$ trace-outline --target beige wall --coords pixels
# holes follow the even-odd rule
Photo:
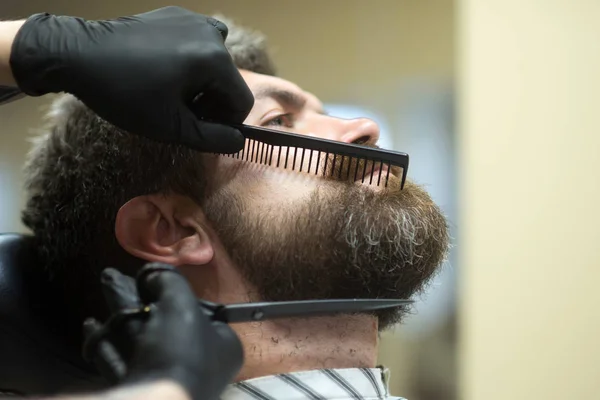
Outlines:
[[[404,77],[417,75],[432,78],[448,78],[452,76],[453,60],[453,1],[446,0],[248,0],[182,0],[175,3],[206,14],[218,12],[261,30],[268,35],[281,74],[328,100],[339,100],[361,102],[377,102],[382,105],[380,92]],[[162,0],[138,0],[116,1],[29,0],[13,6],[0,5],[0,12],[6,8],[14,16],[25,16],[41,10],[85,16],[89,18],[107,18],[140,12],[174,3]]]
[[[469,400],[572,399],[600,399],[600,291],[598,287],[600,280],[600,186],[598,174],[600,165],[600,2],[596,0],[464,0],[458,3],[460,102],[461,220],[462,305],[462,398]]]

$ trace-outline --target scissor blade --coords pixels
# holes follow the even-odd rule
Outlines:
[[[414,302],[410,300],[383,299],[345,299],[341,300],[319,300],[272,302],[248,303],[226,305],[217,309],[212,319],[224,322],[231,323],[257,321],[279,318],[292,317],[313,316],[327,314],[360,312],[361,311],[370,311],[403,306]]]

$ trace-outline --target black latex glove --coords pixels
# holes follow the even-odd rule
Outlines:
[[[217,20],[176,7],[167,7],[147,13],[105,21],[87,21],[81,18],[40,14],[32,15],[17,33],[11,52],[11,68],[19,88],[28,95],[35,96],[66,91],[77,97],[104,119],[126,131],[161,141],[183,144],[199,150],[220,153],[233,153],[242,149],[244,141],[240,131],[227,126],[203,121],[199,118],[226,123],[242,123],[253,106],[254,98],[234,64],[224,44],[228,31],[227,27]]]
[[[162,264],[149,264],[140,271],[137,281],[137,290],[134,280],[113,269],[106,269],[102,275],[102,283],[106,299],[111,312],[151,304],[152,310],[146,320],[127,322],[119,332],[112,332],[119,337],[101,342],[94,361],[101,372],[109,379],[132,384],[167,379],[179,383],[193,399],[218,399],[223,390],[235,377],[243,364],[243,352],[239,339],[227,324],[212,321],[199,305],[186,280],[172,267]],[[98,321],[87,320],[84,327],[88,334],[99,328]]]

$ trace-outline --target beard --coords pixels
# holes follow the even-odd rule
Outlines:
[[[403,190],[396,189],[377,191],[353,183],[324,181],[306,200],[272,210],[257,212],[250,208],[242,195],[226,189],[216,192],[205,201],[204,210],[230,256],[239,268],[243,278],[258,292],[250,297],[260,301],[278,301],[371,298],[406,299],[423,290],[445,259],[449,244],[447,221],[441,211],[423,189],[408,180]],[[378,317],[380,331],[396,323],[409,309],[405,307],[367,312]]]

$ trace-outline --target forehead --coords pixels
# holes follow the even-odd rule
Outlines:
[[[316,96],[309,92],[305,91],[296,84],[290,81],[277,77],[261,74],[246,70],[240,69],[240,72],[243,78],[250,89],[255,95],[266,90],[275,90],[293,93],[306,99],[306,105],[311,108],[322,109],[322,103]]]

